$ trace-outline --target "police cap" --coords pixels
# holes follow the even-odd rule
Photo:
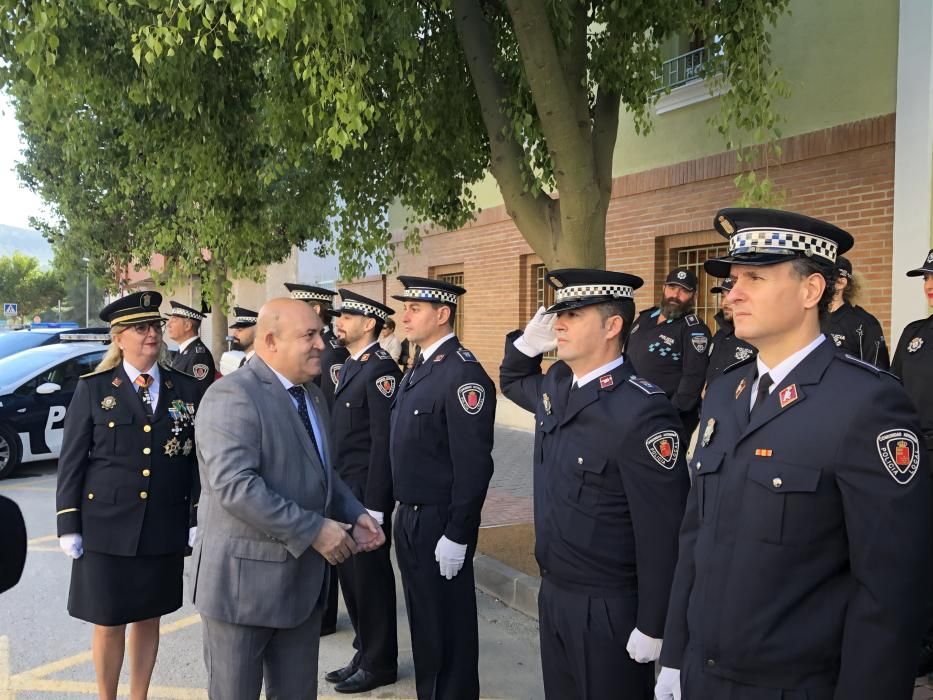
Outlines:
[[[455,306],[458,302],[460,296],[466,293],[466,289],[457,285],[440,280],[403,275],[396,278],[405,286],[401,295],[391,295],[394,299],[402,301],[425,301],[433,303],[441,303]]]
[[[291,298],[294,299],[329,305],[333,304],[334,298],[337,294],[336,291],[320,287],[313,286],[294,283],[284,283],[290,294]]]
[[[715,286],[710,289],[710,293],[717,294],[727,293],[731,291],[734,285],[734,281],[730,276],[720,281],[719,285]]]
[[[159,312],[159,306],[162,301],[162,296],[159,292],[141,291],[120,298],[110,303],[100,311],[99,316],[103,321],[108,322],[111,326],[122,325],[132,325],[152,321],[160,321],[162,317]]]
[[[933,249],[931,249],[925,259],[923,263],[919,268],[911,270],[906,273],[906,276],[911,277],[921,276],[927,274],[933,274]]]
[[[546,277],[548,284],[555,289],[555,303],[546,309],[546,313],[555,313],[620,299],[633,300],[634,291],[643,285],[643,280],[639,277],[625,273],[594,269],[585,269],[574,268],[550,271]]]
[[[695,291],[698,284],[696,274],[686,267],[679,267],[670,271],[665,281],[665,285],[674,285],[679,286],[689,291]]]
[[[257,312],[241,307],[234,306],[234,312],[235,322],[228,327],[234,329],[248,328],[256,325],[258,318]]]
[[[173,300],[170,301],[171,309],[169,315],[179,317],[191,319],[197,321],[203,321],[209,311],[208,307],[202,304],[201,310],[199,311]]]
[[[394,310],[381,303],[347,289],[342,288],[338,290],[342,301],[340,309],[336,311],[336,315],[349,314],[360,315],[376,319],[385,323],[387,317],[394,314]]]

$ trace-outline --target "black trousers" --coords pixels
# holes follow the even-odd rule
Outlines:
[[[831,686],[812,688],[784,689],[749,685],[720,677],[707,672],[702,658],[688,649],[681,672],[682,700],[707,700],[713,698],[717,700],[833,700],[835,688]]]
[[[351,663],[357,668],[361,668],[372,673],[393,672],[397,670],[398,652],[395,577],[390,555],[392,535],[391,512],[386,512],[384,520],[383,529],[386,539],[386,544],[373,552],[359,553],[341,564],[337,568],[344,599],[355,634],[353,645],[356,653]],[[351,489],[358,498],[362,498],[362,488],[348,482]]]
[[[447,521],[447,507],[438,505],[416,506],[400,504],[395,520],[395,549],[402,580],[411,634],[417,696],[421,700],[477,700],[479,696],[478,655],[478,624],[472,559],[475,551],[475,541],[469,543],[463,568],[453,579],[448,580],[440,575],[434,552]]]
[[[651,700],[654,696],[654,664],[633,662],[626,650],[628,639],[636,623],[638,599],[635,593],[622,597],[597,597],[559,587],[545,578],[539,591],[539,632],[545,696],[549,700]]]
[[[339,580],[336,566],[327,565],[325,572],[328,587],[326,600],[321,620],[321,630],[335,630],[339,606]]]

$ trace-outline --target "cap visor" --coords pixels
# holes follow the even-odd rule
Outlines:
[[[559,312],[608,302],[612,301],[613,297],[607,296],[602,296],[583,299],[573,299],[561,301],[554,304],[547,308],[544,313],[550,314]]]
[[[664,283],[667,286],[679,286],[684,289],[688,291],[695,291],[695,287],[690,286],[684,282],[676,281],[669,281]]]
[[[917,277],[922,276],[926,274],[933,274],[933,269],[923,268],[919,268],[907,272],[906,275],[908,277]]]
[[[794,255],[767,253],[753,253],[749,254],[730,255],[720,258],[706,260],[703,265],[706,272],[715,277],[723,278],[730,277],[732,265],[765,266],[777,264],[790,261],[800,256]]]

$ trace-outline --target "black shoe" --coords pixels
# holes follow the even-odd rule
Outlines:
[[[332,626],[322,627],[320,634],[321,638],[327,636],[334,634],[337,630],[336,625]]]
[[[334,686],[334,690],[341,693],[359,693],[368,691],[383,686],[395,683],[397,679],[397,672],[392,672],[372,673],[360,668],[353,675]]]
[[[352,661],[347,665],[339,669],[327,672],[324,677],[327,682],[334,683],[340,683],[353,676],[357,669],[357,665]]]

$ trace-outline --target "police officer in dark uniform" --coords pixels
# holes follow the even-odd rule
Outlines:
[[[291,298],[307,302],[321,318],[325,326],[321,335],[324,342],[324,349],[321,355],[321,374],[313,380],[322,390],[329,409],[333,410],[336,384],[338,375],[343,363],[349,355],[347,349],[340,344],[331,327],[333,316],[333,302],[338,292],[321,287],[292,283],[285,283]],[[339,581],[336,566],[328,566],[327,604],[322,616],[322,626],[321,637],[335,633],[338,611]]]
[[[892,373],[900,378],[918,413],[925,446],[930,459],[929,465],[933,468],[933,393],[930,389],[933,385],[933,316],[913,321],[906,326],[899,339],[891,369]],[[919,267],[906,273],[908,277],[923,277],[925,298],[928,304],[933,306],[933,249]],[[924,637],[918,669],[918,675],[925,675],[933,672],[933,627],[929,628]]]
[[[554,305],[540,309],[522,334],[509,334],[499,378],[504,395],[535,415],[534,480],[536,555],[543,579],[539,596],[540,644],[546,698],[557,700],[615,698],[621,700],[649,700],[652,696],[655,663],[660,652],[671,583],[677,558],[677,538],[689,486],[684,456],[686,449],[680,418],[660,388],[637,376],[620,350],[635,315],[633,291],[643,285],[641,278],[618,272],[574,269],[550,271],[546,280],[556,289]],[[541,371],[542,354],[556,348],[559,359],[544,376]]]
[[[710,274],[735,280],[731,294],[737,335],[758,347],[758,357],[734,366],[708,387],[691,467],[696,477],[683,523],[656,693],[658,698],[695,698],[765,699],[911,698],[925,610],[931,579],[927,558],[931,543],[931,488],[926,453],[921,448],[916,412],[896,379],[873,365],[839,351],[820,331],[820,316],[827,313],[834,289],[836,257],[852,247],[852,236],[832,224],[790,212],[759,209],[723,209],[715,217],[715,227],[729,239],[729,255],[704,263]]]
[[[18,583],[24,569],[27,551],[27,533],[22,513],[15,502],[0,495],[0,531],[3,535],[0,545],[0,593],[10,589]]]
[[[200,384],[202,394],[216,377],[216,368],[212,354],[198,335],[201,323],[205,318],[207,312],[204,307],[199,312],[174,300],[169,302],[172,309],[167,320],[166,334],[180,346],[171,363],[172,368],[195,377]]]
[[[692,311],[697,283],[696,275],[687,268],[676,268],[669,273],[662,292],[661,304],[641,312],[632,327],[626,344],[625,355],[631,362],[636,374],[661,388],[679,412],[688,437],[696,426],[701,394],[706,377],[709,343],[711,339],[709,328]]]
[[[718,327],[710,345],[706,380],[707,384],[722,374],[725,369],[732,364],[750,359],[756,352],[755,348],[741,339],[736,337],[732,316],[732,308],[728,298],[728,294],[732,287],[732,278],[725,278],[719,285],[712,287],[711,292],[715,294],[720,294],[720,309],[715,316]]]
[[[411,632],[418,700],[476,700],[479,696],[478,661],[478,629],[472,561],[480,523],[481,510],[493,470],[492,455],[496,398],[495,386],[473,354],[462,346],[452,329],[458,301],[466,289],[438,280],[406,276],[399,277],[405,291],[394,298],[404,302],[401,324],[408,339],[422,348],[412,367],[401,380],[391,412],[390,449],[395,499],[399,502],[394,531],[396,554],[402,579]]]
[[[877,319],[863,308],[852,303],[857,296],[858,288],[851,262],[845,256],[839,256],[837,263],[838,277],[830,313],[822,325],[823,332],[839,347],[845,352],[885,370],[889,369],[889,356],[882,328]]]
[[[402,373],[389,353],[382,349],[378,340],[384,323],[394,311],[381,303],[346,289],[339,289],[342,303],[335,325],[338,339],[351,354],[344,362],[338,376],[332,422],[335,448],[334,468],[356,497],[382,526],[387,544],[376,550],[351,557],[337,567],[344,598],[355,633],[353,645],[357,652],[346,667],[327,673],[324,679],[336,683],[335,690],[344,693],[364,692],[396,681],[398,652],[396,614],[395,577],[390,555],[392,511],[394,507],[389,449],[390,408]]]
[[[255,352],[254,347],[258,312],[242,307],[234,306],[235,322],[229,326],[234,340],[231,346],[231,350],[238,350],[245,353],[239,364],[240,368],[250,359]]]
[[[69,615],[94,624],[93,644],[100,697],[116,697],[127,624],[135,626],[130,638],[131,677],[130,688],[132,697],[145,697],[158,649],[159,618],[181,608],[184,551],[194,539],[199,482],[194,439],[194,422],[201,391],[195,378],[157,362],[162,348],[161,294],[141,291],[111,302],[99,314],[111,327],[112,344],[95,373],[80,378],[65,419],[63,441],[58,464],[57,527],[61,547],[73,560],[68,606]]]

